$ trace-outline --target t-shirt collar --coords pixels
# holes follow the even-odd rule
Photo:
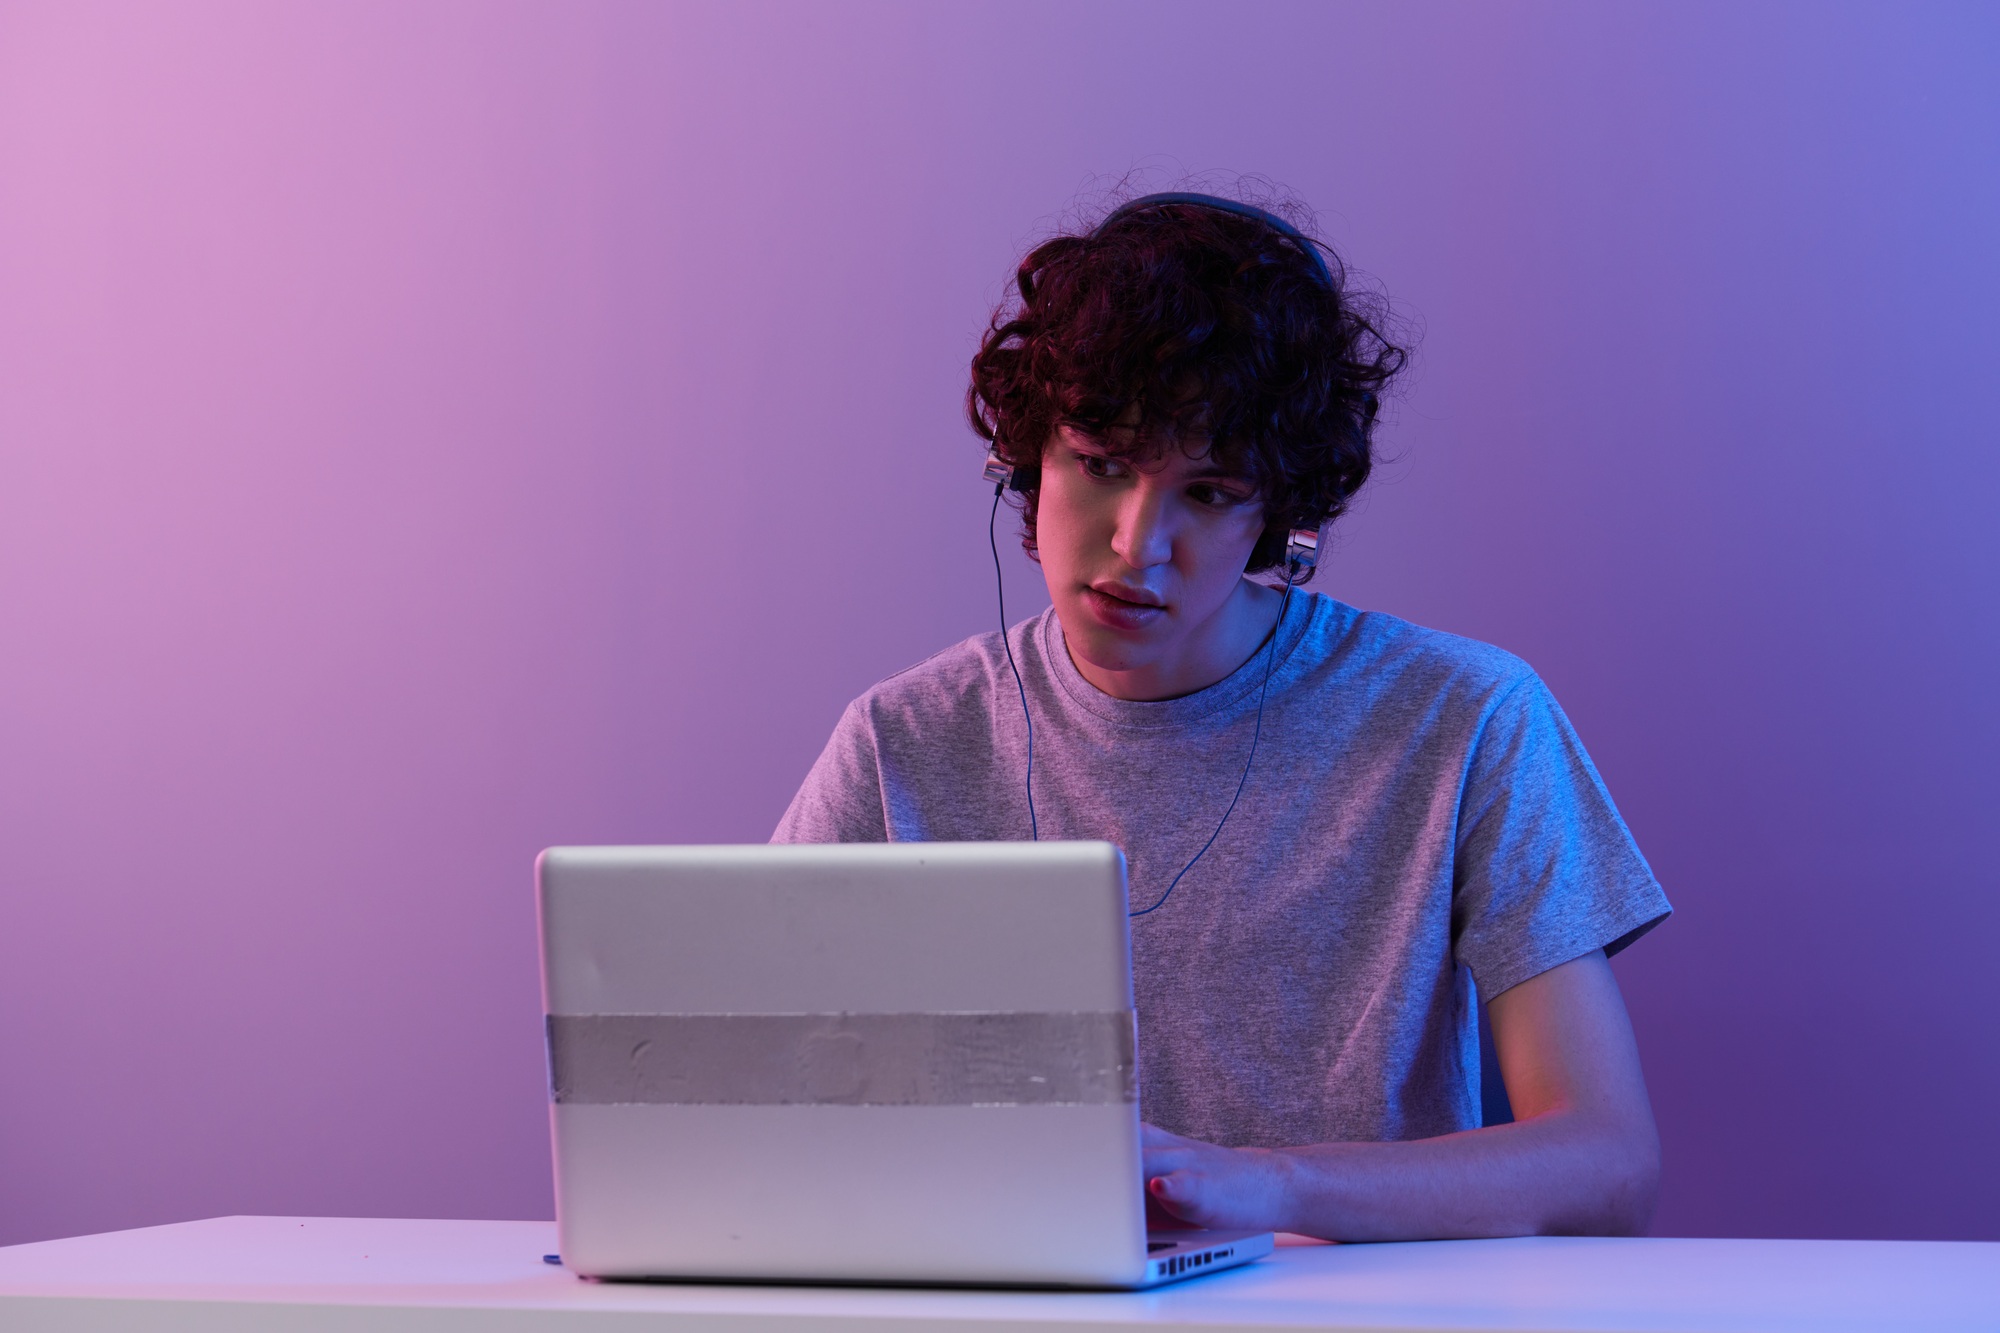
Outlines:
[[[1227,677],[1191,694],[1164,701],[1135,701],[1116,698],[1099,689],[1078,671],[1068,653],[1059,617],[1052,605],[1040,617],[1034,631],[1048,670],[1065,702],[1108,721],[1135,727],[1179,727],[1255,700],[1272,650],[1268,642]],[[1329,604],[1325,597],[1295,588],[1277,632],[1277,656],[1270,664],[1274,688],[1285,678],[1289,661],[1313,621]]]

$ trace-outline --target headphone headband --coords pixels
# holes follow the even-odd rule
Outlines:
[[[1232,214],[1261,222],[1294,242],[1310,261],[1322,286],[1332,291],[1335,285],[1330,271],[1321,253],[1311,240],[1286,220],[1260,208],[1234,200],[1198,193],[1166,192],[1147,195],[1121,205],[1101,221],[1090,235],[1097,237],[1114,223],[1132,214],[1165,205],[1189,205]]]

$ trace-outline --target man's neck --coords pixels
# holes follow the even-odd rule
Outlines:
[[[1283,593],[1245,578],[1217,612],[1183,639],[1177,652],[1126,670],[1111,670],[1068,654],[1079,675],[1107,696],[1132,702],[1158,702],[1191,695],[1224,679],[1250,659],[1273,632]]]

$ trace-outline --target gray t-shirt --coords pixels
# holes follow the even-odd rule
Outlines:
[[[1160,909],[1132,921],[1142,1115],[1171,1131],[1237,1147],[1430,1137],[1480,1124],[1476,1001],[1595,949],[1622,947],[1671,911],[1572,727],[1532,669],[1505,651],[1315,595],[1295,592],[1280,630],[1253,768],[1221,835]],[[1173,701],[1136,703],[1104,695],[1076,672],[1053,609],[1008,631],[1034,720],[1034,796],[1042,839],[1107,839],[1126,849],[1134,910],[1150,905],[1210,836],[1236,790],[1251,741],[1268,648],[1216,685]],[[850,705],[773,836],[775,842],[1011,840],[1028,838],[1023,711],[998,634],[971,638],[881,683]]]

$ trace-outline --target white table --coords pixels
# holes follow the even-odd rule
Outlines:
[[[980,1329],[1097,1330],[1116,1325],[1164,1325],[1181,1329],[1554,1330],[1844,1333],[1851,1329],[2000,1330],[2000,1244],[1543,1238],[1391,1245],[1287,1245],[1266,1261],[1144,1294],[1023,1292],[588,1283],[542,1261],[556,1246],[553,1223],[233,1217],[0,1248],[0,1329],[15,1333],[55,1330],[376,1331],[396,1333],[490,1329],[516,1333],[640,1333],[715,1329],[733,1333],[881,1329],[896,1333],[974,1333]]]

